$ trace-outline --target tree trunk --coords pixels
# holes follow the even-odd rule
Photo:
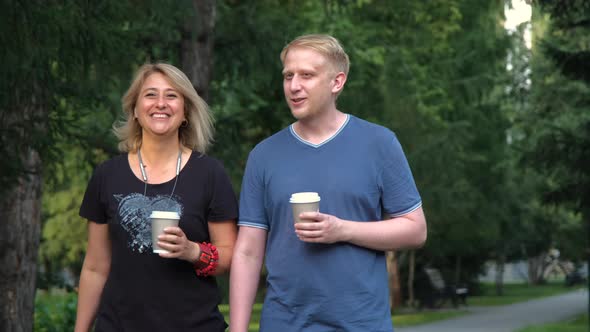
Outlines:
[[[546,253],[543,253],[535,257],[530,257],[528,260],[528,269],[529,281],[531,284],[536,285],[543,283],[544,279],[543,278],[543,274],[545,263],[546,257]]]
[[[408,282],[407,286],[408,292],[408,306],[413,307],[415,301],[414,296],[414,290],[413,285],[414,287],[415,271],[415,250],[411,250],[410,252],[410,256],[408,266]]]
[[[19,178],[17,184],[12,188],[6,191],[0,199],[0,232],[2,236],[0,242],[0,331],[9,332],[27,332],[32,331],[37,267],[36,262],[38,252],[41,221],[41,161],[37,152],[29,148],[22,156],[25,169],[30,171]]]
[[[587,263],[587,267],[586,265],[587,271],[586,275],[587,281],[588,301],[588,305],[587,307],[588,309],[587,313],[589,317],[590,315],[590,217],[590,213],[585,213],[584,216],[586,220],[587,234],[587,245],[586,249]],[[590,330],[590,320],[589,322],[589,332]]]
[[[402,302],[400,282],[398,265],[396,252],[392,251],[388,251],[386,254],[387,267],[389,282],[389,289],[391,310],[393,314],[393,312],[396,307],[400,306]]]
[[[461,282],[462,263],[462,259],[461,256],[456,256],[455,268],[454,279],[454,283],[455,285],[459,285]]]
[[[505,267],[505,256],[504,254],[500,254],[497,259],[496,264],[495,285],[496,295],[501,296],[503,295],[503,279]]]
[[[211,79],[212,65],[213,39],[213,33],[216,13],[215,8],[215,0],[192,0],[195,16],[185,24],[182,31],[181,49],[180,60],[181,58],[182,69],[187,75],[198,93],[204,100],[208,101],[209,97],[209,84]]]

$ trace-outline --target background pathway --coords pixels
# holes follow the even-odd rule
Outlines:
[[[588,290],[578,290],[569,293],[505,306],[478,308],[473,308],[471,313],[458,317],[426,324],[409,327],[394,328],[396,332],[512,332],[525,326],[560,321],[588,311]]]

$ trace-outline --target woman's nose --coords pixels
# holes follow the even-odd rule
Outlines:
[[[166,107],[166,103],[165,96],[161,95],[163,96],[158,97],[157,103],[157,107],[160,108],[164,108]]]

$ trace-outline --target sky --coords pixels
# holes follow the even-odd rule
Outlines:
[[[515,30],[518,25],[524,22],[530,22],[531,18],[532,10],[531,6],[524,1],[526,0],[512,0],[512,4],[513,8],[509,9],[506,5],[505,12],[506,20],[504,25],[507,30]],[[529,25],[525,32],[524,38],[528,48],[531,48],[531,30]]]

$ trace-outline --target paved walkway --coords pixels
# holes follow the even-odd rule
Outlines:
[[[395,328],[395,332],[509,332],[515,331],[526,326],[561,321],[588,311],[588,290],[579,290],[556,296],[504,306],[468,309],[473,313],[450,319],[411,327]]]

